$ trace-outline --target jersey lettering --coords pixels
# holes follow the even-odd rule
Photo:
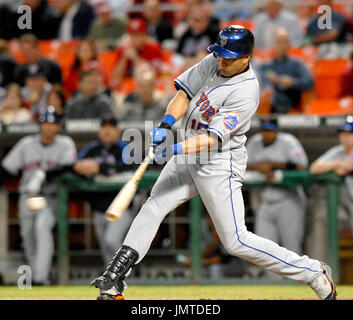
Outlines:
[[[207,120],[208,121],[210,121],[211,118],[216,112],[215,108],[212,106],[208,97],[206,93],[203,91],[200,96],[199,100],[196,103],[197,106],[199,106],[199,111],[204,113],[202,113],[203,118]]]
[[[199,111],[203,111],[207,109],[210,104],[210,102],[211,101],[207,100],[203,102],[199,109]]]
[[[203,123],[199,121],[198,123],[196,119],[192,119],[191,122],[191,129],[192,129],[196,131],[197,131],[203,128],[206,129],[208,128],[209,124]]]
[[[216,111],[211,105],[207,110],[202,113],[202,115],[207,121],[211,121],[210,120],[213,115],[215,115]]]
[[[196,103],[197,107],[198,106],[203,102],[207,100],[208,100],[208,96],[206,95],[204,91],[201,93],[201,95],[199,99]]]

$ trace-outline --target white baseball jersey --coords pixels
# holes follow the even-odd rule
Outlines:
[[[261,133],[256,134],[249,139],[246,145],[248,153],[248,164],[252,164],[263,161],[268,161],[285,163],[290,161],[292,163],[306,167],[308,164],[307,156],[301,144],[296,137],[289,133],[279,132],[276,137],[276,139],[272,144],[265,146],[263,142]],[[291,193],[295,190],[268,186],[262,191],[262,200],[270,202],[280,201],[288,196],[288,193]]]
[[[40,141],[40,135],[36,134],[22,138],[2,161],[3,167],[10,173],[16,175],[22,170],[22,173],[19,190],[22,193],[26,193],[26,188],[28,183],[36,170],[39,168],[45,171],[61,165],[68,165],[73,163],[76,159],[76,148],[74,142],[70,137],[57,134],[53,143],[47,146],[43,145]],[[56,184],[54,183],[49,184],[44,182],[43,187],[43,192],[46,194],[52,194],[56,192]]]
[[[345,149],[343,145],[337,145],[331,148],[319,157],[319,160],[326,162],[337,160],[342,160],[351,155],[347,155]],[[347,174],[344,178],[344,185],[341,186],[345,188],[346,188],[352,200],[353,200],[353,177],[351,174]]]
[[[183,119],[181,127],[185,130],[185,139],[203,133],[207,131],[217,136],[222,142],[222,150],[226,150],[238,148],[244,145],[246,141],[245,133],[249,130],[251,117],[253,116],[257,109],[259,101],[259,85],[256,77],[251,67],[242,73],[232,77],[225,77],[220,75],[216,60],[211,53],[198,64],[192,67],[175,79],[175,86],[184,90],[188,95],[191,100],[187,111]]]

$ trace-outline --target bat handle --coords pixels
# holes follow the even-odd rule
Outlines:
[[[152,145],[148,150],[147,157],[150,159],[148,160],[152,160],[154,157],[154,148]]]

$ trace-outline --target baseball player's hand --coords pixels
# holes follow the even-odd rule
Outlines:
[[[151,134],[151,142],[153,147],[155,148],[159,145],[163,143],[166,139],[168,133],[168,129],[158,127],[154,129],[153,130]]]
[[[334,171],[337,175],[343,176],[353,171],[353,163],[351,159],[347,157],[348,158],[342,159],[344,160],[339,160],[339,162]]]
[[[171,155],[174,155],[183,153],[183,147],[180,145],[182,144],[173,144],[175,145],[164,146],[160,145],[155,147],[154,152],[154,161],[159,161],[157,160],[165,158]]]
[[[88,176],[88,177],[93,175],[99,173],[100,168],[98,164],[92,159],[84,159],[75,163],[74,168],[75,172],[76,172],[81,175]]]
[[[257,165],[257,170],[265,176],[267,181],[270,182],[272,182],[273,178],[273,171],[272,163],[270,162],[259,162]]]
[[[163,143],[166,139],[169,131],[172,127],[176,121],[176,120],[174,116],[170,114],[166,114],[162,120],[161,121],[160,125],[152,131],[151,136],[151,143],[154,148],[159,145]]]

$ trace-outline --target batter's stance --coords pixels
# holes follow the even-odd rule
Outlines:
[[[161,222],[169,212],[196,195],[200,195],[213,221],[218,234],[224,246],[230,254],[240,257],[265,269],[309,285],[316,293],[320,299],[335,299],[336,291],[330,269],[326,264],[292,252],[269,240],[260,237],[246,230],[244,218],[244,206],[241,189],[243,177],[247,165],[246,138],[245,133],[249,130],[251,117],[255,114],[259,101],[259,84],[250,65],[254,44],[253,34],[246,28],[234,25],[221,30],[216,43],[207,48],[211,53],[200,62],[179,76],[174,82],[178,92],[168,105],[165,116],[158,127],[152,131],[152,142],[157,149],[161,149],[162,144],[175,121],[183,117],[182,124],[185,140],[180,143],[166,147],[155,158],[160,158],[171,150],[174,154],[163,169],[146,202],[133,222],[121,248],[115,254],[103,275],[90,282],[101,290],[97,299],[119,300],[124,298],[123,293],[126,286],[124,280],[134,265],[140,262],[148,250]],[[196,164],[180,161],[189,154],[202,154],[216,146],[219,152],[210,154],[210,160],[205,164],[198,160]]]

